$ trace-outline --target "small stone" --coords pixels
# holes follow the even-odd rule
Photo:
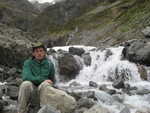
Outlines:
[[[89,82],[89,86],[97,88],[98,86],[99,85],[95,82],[91,81]]]

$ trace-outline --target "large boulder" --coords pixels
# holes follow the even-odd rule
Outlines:
[[[79,48],[71,47],[69,49],[69,53],[71,53],[71,54],[80,56],[86,51],[82,48]]]
[[[43,90],[43,94],[45,94],[40,96],[42,100],[41,106],[42,105],[49,105],[61,111],[61,113],[72,113],[76,106],[76,101],[73,97],[69,95],[65,92],[61,90],[56,89],[52,87],[48,87],[48,88],[47,90]]]
[[[136,41],[132,41],[132,42],[127,44],[123,51],[123,55],[126,56],[124,57],[130,61],[141,64],[148,65],[149,67],[150,63],[150,42],[146,40],[134,40]]]
[[[75,78],[75,74],[76,76],[79,72],[80,68],[80,66],[77,62],[73,55],[66,53],[62,55],[58,58],[59,69],[59,73],[62,75],[65,75],[65,80]]]

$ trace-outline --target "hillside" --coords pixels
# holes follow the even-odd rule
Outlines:
[[[29,53],[27,50],[27,48],[31,47],[31,42],[34,40],[27,31],[32,22],[33,18],[34,18],[37,16],[38,12],[39,11],[35,10],[31,3],[26,0],[0,0],[0,52],[1,50],[0,59],[0,65],[11,66],[16,66],[20,68],[21,68],[23,62]]]
[[[64,42],[68,41],[68,44],[81,44],[98,46],[109,45],[114,45],[126,40],[128,40],[136,38],[143,38],[143,34],[141,32],[142,29],[150,24],[149,22],[150,10],[150,1],[148,0],[104,0],[106,1],[98,0],[89,1],[83,0],[80,1],[76,0],[68,0],[64,2],[49,7],[44,11],[39,16],[34,22],[35,22],[32,29],[35,34],[36,37],[40,37],[43,36],[42,32],[47,33],[47,34],[46,38],[41,40],[53,40],[56,42],[60,40],[64,40]]]
[[[31,3],[26,0],[1,0],[0,3],[0,23],[1,23],[5,24],[9,26],[18,28],[24,31],[26,31],[29,27],[29,26],[31,23],[32,19],[36,17],[38,13],[38,11],[33,7]]]

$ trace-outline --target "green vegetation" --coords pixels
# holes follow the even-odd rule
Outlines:
[[[136,28],[140,27],[144,27],[143,23],[144,23],[145,20],[149,18],[150,14],[149,11],[150,13],[150,1],[148,0],[134,0],[134,4],[131,8],[124,10],[123,14],[119,17],[121,18],[118,18],[118,21],[120,21],[122,25],[117,29],[119,29],[123,32],[130,31],[128,30]]]
[[[9,7],[8,4],[0,3],[0,10],[4,9]]]
[[[62,37],[70,32],[75,30],[77,27],[79,30],[79,32],[86,31],[91,31],[93,30],[102,31],[106,28],[107,30],[109,27],[114,25],[115,27],[110,28],[109,32],[106,31],[102,36],[97,36],[96,40],[100,40],[103,39],[103,40],[107,37],[114,35],[114,33],[120,33],[118,34],[126,33],[134,29],[140,29],[146,26],[146,25],[150,25],[150,18],[149,20],[150,14],[150,1],[148,0],[118,0],[114,3],[110,3],[106,2],[98,4],[97,4],[95,8],[92,8],[86,9],[85,13],[78,17],[71,20],[67,23],[62,26],[54,25],[51,23],[43,23],[49,25],[48,30],[50,35],[58,36]],[[116,43],[121,41],[124,40],[122,37],[114,37],[117,42]],[[46,25],[41,25],[40,29],[41,28]]]

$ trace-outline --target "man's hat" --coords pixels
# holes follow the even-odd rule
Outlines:
[[[32,45],[32,49],[33,51],[38,48],[43,48],[46,52],[46,47],[44,46],[45,45],[40,42],[36,42],[38,43],[33,43]]]

